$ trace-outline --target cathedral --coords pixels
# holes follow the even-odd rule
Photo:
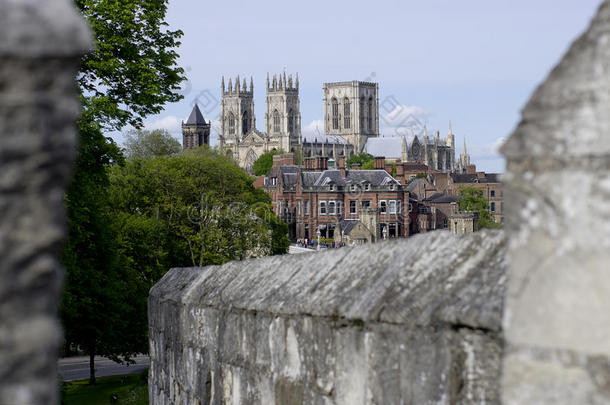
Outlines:
[[[320,138],[306,139],[302,136],[299,91],[299,78],[285,73],[266,78],[266,105],[263,130],[259,131],[256,126],[256,117],[254,113],[254,82],[252,76],[248,84],[245,78],[230,79],[226,85],[224,76],[221,81],[220,127],[218,139],[218,148],[231,156],[245,171],[251,171],[254,162],[263,154],[274,150],[295,153],[298,161],[308,157],[319,156],[329,158],[329,167],[340,158],[347,159],[355,154],[366,152],[389,159],[400,159],[404,162],[417,162],[425,164],[432,169],[445,172],[463,171],[469,163],[467,155],[461,156],[457,163],[455,157],[455,138],[450,127],[447,137],[441,140],[438,130],[433,138],[429,138],[425,130],[421,140],[417,136],[409,144],[402,138],[402,147],[395,144],[397,137],[379,138],[379,106],[378,83],[355,81],[327,83],[323,84],[323,110],[324,134]],[[194,148],[203,144],[209,144],[210,123],[205,121],[196,105],[187,122],[182,124],[184,148]],[[379,150],[383,143],[388,144]]]

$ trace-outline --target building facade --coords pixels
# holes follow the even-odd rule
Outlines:
[[[362,233],[368,233],[369,237],[365,238],[352,236],[351,241],[376,241],[382,238],[405,237],[409,235],[409,196],[400,183],[382,168],[371,170],[346,170],[344,163],[344,158],[340,158],[336,169],[329,169],[327,157],[306,158],[303,166],[295,165],[292,156],[274,156],[274,165],[269,176],[265,178],[265,190],[271,194],[274,212],[289,225],[291,239],[329,239],[340,241],[342,237],[350,237],[352,230],[356,228]]]
[[[379,112],[378,83],[352,81],[348,82],[325,83],[323,87],[324,104],[324,129],[326,134],[341,136],[354,146],[357,153],[362,152],[369,137],[379,137]]]

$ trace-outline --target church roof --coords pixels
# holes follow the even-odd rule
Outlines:
[[[197,104],[196,104],[193,109],[186,123],[186,125],[205,125],[207,124]]]

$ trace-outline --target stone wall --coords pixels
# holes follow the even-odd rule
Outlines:
[[[508,173],[505,179],[506,215],[510,269],[504,321],[507,351],[504,359],[503,398],[505,404],[610,404],[610,1],[604,1],[590,28],[573,44],[561,62],[532,96],[522,114],[523,119],[502,150],[507,158]]]
[[[447,232],[436,232],[396,241],[328,252],[266,258],[203,268],[180,268],[171,270],[151,291],[149,305],[151,364],[149,386],[151,404],[391,404],[449,404],[498,403],[500,394],[498,385],[502,351],[501,326],[505,246],[503,233],[482,232],[459,238]]]
[[[0,404],[21,405],[45,405],[57,403],[58,396],[57,356],[61,333],[56,317],[61,280],[58,257],[65,230],[63,202],[64,188],[69,180],[76,140],[74,124],[79,108],[75,80],[80,54],[90,46],[90,36],[85,23],[81,21],[69,0],[0,1],[0,319]]]

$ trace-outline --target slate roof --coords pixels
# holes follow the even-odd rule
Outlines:
[[[204,118],[197,104],[196,104],[193,109],[186,123],[186,125],[207,125],[207,123]]]
[[[340,170],[308,171],[301,171],[301,181],[304,187],[322,187],[331,183],[343,187],[352,184],[361,184],[368,183],[375,187],[385,186],[390,184],[394,184],[400,186],[400,182],[395,179],[384,170],[380,169],[374,170],[350,170],[346,171],[346,177],[342,178]],[[280,167],[278,177],[282,175],[282,181],[284,186],[288,187],[296,185],[297,179],[297,172],[298,166],[294,165],[286,165]],[[276,177],[270,174],[268,178]]]
[[[442,193],[436,193],[431,196],[427,198],[426,197],[423,201],[431,203],[448,203],[457,202],[457,196],[453,195],[449,195]]]
[[[343,232],[345,235],[349,235],[350,233],[359,221],[360,220],[350,219],[344,219],[339,222],[339,225],[342,233]]]
[[[485,176],[481,178],[478,177],[477,174],[466,174],[452,173],[451,176],[454,183],[500,183],[500,174],[495,173],[491,173],[485,174]]]

